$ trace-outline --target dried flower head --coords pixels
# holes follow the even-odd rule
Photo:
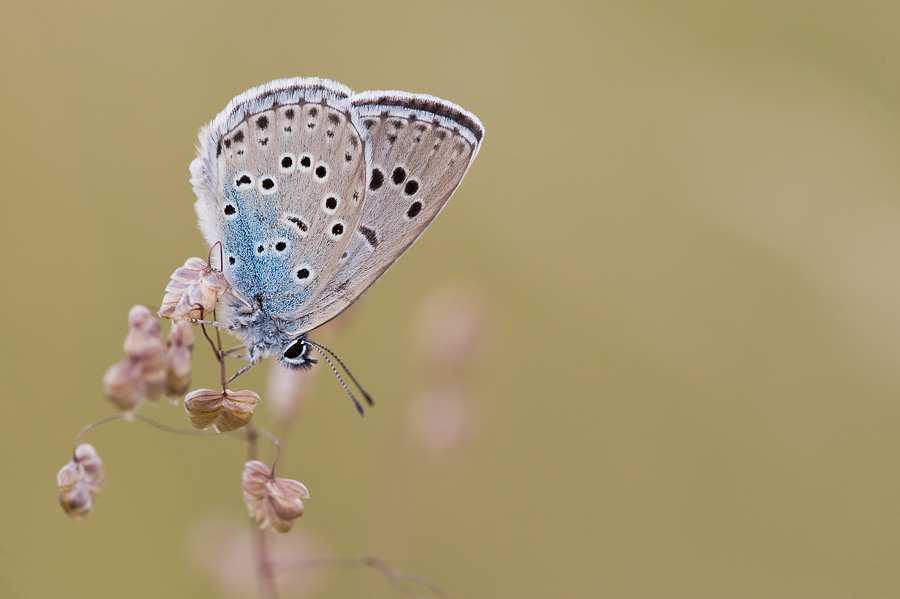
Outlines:
[[[162,329],[158,319],[146,306],[136,305],[130,309],[128,316],[129,333],[126,337],[123,348],[127,356],[136,359],[141,359],[150,354],[156,354],[163,345]]]
[[[76,447],[73,459],[58,472],[57,479],[60,496],[60,502],[64,510],[69,517],[76,521],[84,519],[92,510],[93,497],[100,493],[105,476],[102,467],[102,463],[95,450],[90,444],[81,444]]]
[[[182,320],[173,323],[167,341],[166,362],[166,391],[169,396],[180,396],[187,392],[191,381],[191,358],[194,345],[194,337],[192,325],[188,321]]]
[[[200,429],[205,429],[211,426],[218,432],[227,432],[235,430],[244,426],[252,419],[253,410],[260,401],[260,397],[251,390],[235,391],[227,390],[223,392],[206,389],[200,389],[190,393],[185,397],[184,405],[193,426]]]
[[[144,397],[154,401],[163,393],[166,381],[166,348],[163,340],[161,327],[156,316],[145,306],[136,305],[130,310],[128,318],[129,331],[124,343],[124,348],[127,358],[109,368],[103,377],[104,393],[120,410],[126,411],[134,409]]]
[[[135,409],[145,394],[145,386],[141,377],[142,369],[139,363],[129,359],[125,359],[111,366],[104,375],[103,380],[104,394],[120,411],[129,411]]]
[[[261,528],[268,528],[283,533],[291,529],[295,520],[303,514],[303,504],[301,500],[309,497],[307,488],[298,481],[274,477],[269,467],[259,461],[254,460],[246,462],[242,477],[242,487],[244,499],[251,517],[255,519]]]
[[[189,258],[182,267],[178,268],[171,277],[171,281],[167,286],[159,316],[176,320],[189,318],[196,319],[201,319],[212,313],[217,302],[218,294],[226,292],[228,285],[222,272],[213,268],[205,261],[199,258]]]

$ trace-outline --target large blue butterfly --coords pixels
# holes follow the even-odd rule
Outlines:
[[[457,188],[477,154],[485,131],[479,119],[459,106],[431,96],[395,91],[370,91],[357,94],[339,83],[317,78],[276,80],[235,97],[211,123],[201,130],[198,157],[191,163],[192,184],[198,199],[195,205],[203,235],[212,248],[219,242],[223,250],[222,270],[231,288],[222,298],[217,319],[242,340],[251,365],[270,355],[278,355],[282,364],[304,368],[313,362],[306,333],[336,316],[361,296],[420,236]]]

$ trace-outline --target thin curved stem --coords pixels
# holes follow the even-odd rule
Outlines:
[[[135,415],[124,413],[117,413],[89,424],[82,428],[80,432],[77,435],[75,444],[76,448],[81,442],[82,437],[90,430],[96,427],[111,421],[137,415]]]
[[[386,561],[371,555],[364,555],[358,557],[348,558],[324,556],[295,561],[288,565],[280,567],[281,571],[288,571],[313,567],[354,568],[371,568],[379,571],[388,583],[411,599],[415,599],[419,596],[409,587],[409,583],[413,583],[428,589],[431,593],[440,599],[451,599],[450,595],[441,589],[437,584],[426,578],[416,574],[395,571]]]

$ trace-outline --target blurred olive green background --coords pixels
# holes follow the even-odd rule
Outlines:
[[[289,443],[282,475],[303,480],[313,494],[299,528],[335,555],[377,554],[396,567],[431,577],[454,597],[870,597],[900,594],[900,3],[647,1],[609,2],[341,2],[8,2],[0,3],[0,125],[3,433],[0,437],[0,597],[216,597],[216,588],[187,558],[187,531],[210,512],[244,515],[238,484],[245,448],[234,440],[178,437],[119,421],[89,434],[105,463],[108,483],[88,521],[72,524],[58,508],[55,473],[67,460],[78,428],[113,411],[99,393],[103,370],[120,358],[127,311],[135,303],[158,305],[170,273],[189,257],[207,253],[195,223],[188,170],[198,130],[241,91],[278,77],[326,76],[358,90],[393,88],[442,96],[479,115],[487,130],[483,149],[457,194],[426,235],[369,293],[357,314],[330,343],[375,394],[378,405],[361,419],[325,371]],[[480,413],[479,435],[462,457],[439,467],[425,467],[403,441],[408,403],[422,382],[413,349],[415,316],[427,295],[452,283],[478,288],[494,304],[494,343],[475,373]],[[398,597],[374,574],[332,572],[319,597]],[[199,352],[196,385],[211,386],[216,378],[209,353]],[[170,423],[185,424],[183,409],[164,405],[144,412]],[[264,368],[237,387],[264,390]]]

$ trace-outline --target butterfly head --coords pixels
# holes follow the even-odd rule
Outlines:
[[[310,369],[318,360],[311,358],[312,349],[308,341],[305,333],[298,338],[287,341],[278,357],[279,361],[286,366],[293,369]]]

